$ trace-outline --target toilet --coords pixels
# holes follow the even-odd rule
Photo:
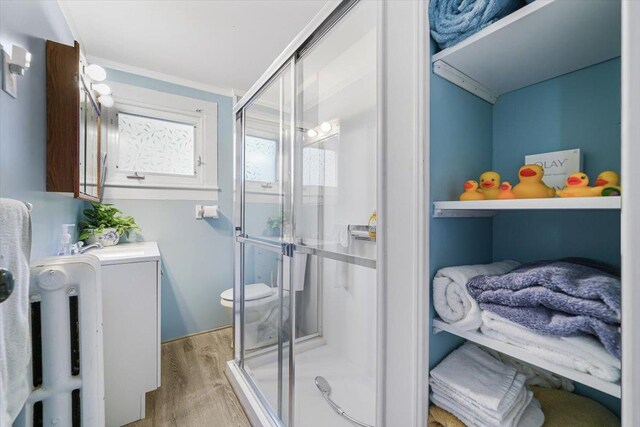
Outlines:
[[[276,343],[278,338],[278,329],[279,321],[278,317],[279,299],[279,287],[271,287],[263,283],[245,284],[245,348],[249,350],[264,347]],[[220,302],[229,316],[233,316],[233,287],[221,293],[221,298]],[[289,290],[283,290],[283,321],[287,320],[289,316]]]
[[[247,350],[256,349],[276,343],[278,339],[279,315],[279,288],[269,286],[263,282],[244,285],[245,299],[245,308],[244,312],[245,326],[244,343]],[[296,267],[294,285],[294,291],[302,291],[304,287],[307,259],[307,254],[297,254],[294,261]],[[229,288],[220,294],[220,302],[231,319],[233,317],[233,288]],[[283,289],[282,318],[284,324],[289,317],[289,289]]]

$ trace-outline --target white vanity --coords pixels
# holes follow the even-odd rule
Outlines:
[[[156,242],[141,242],[139,243],[126,243],[87,252],[99,258],[101,265],[103,309],[105,407],[107,427],[121,426],[145,417],[145,394],[160,387],[160,253]]]

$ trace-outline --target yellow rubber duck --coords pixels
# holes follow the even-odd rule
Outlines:
[[[496,172],[492,171],[488,171],[481,174],[480,179],[479,189],[478,191],[485,195],[487,199],[494,200],[492,199],[497,199],[500,192],[500,182],[501,176]]]
[[[486,196],[478,191],[478,182],[474,180],[470,180],[465,182],[464,186],[465,190],[460,196],[459,199],[462,201],[486,200]]]
[[[592,197],[596,195],[593,188],[588,186],[589,182],[589,179],[587,175],[581,172],[572,174],[567,178],[566,182],[566,186],[562,189],[557,191],[556,194],[560,197],[566,198],[567,197]]]
[[[613,171],[604,171],[599,174],[594,184],[593,190],[595,194],[593,196],[618,196],[621,194],[620,179],[619,175]]]
[[[507,180],[500,185],[500,191],[497,198],[500,199],[516,199],[516,197],[512,190],[512,186]]]
[[[551,198],[555,196],[555,190],[547,186],[542,180],[544,173],[544,169],[540,166],[536,164],[523,165],[519,170],[518,175],[520,182],[512,189],[517,199],[542,198]]]

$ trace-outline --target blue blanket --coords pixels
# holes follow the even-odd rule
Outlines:
[[[560,261],[544,261],[524,265],[504,275],[496,276],[478,276],[471,279],[467,284],[468,293],[479,303],[481,309],[489,310],[505,318],[543,334],[558,336],[573,336],[587,334],[596,336],[611,354],[620,357],[620,340],[621,282],[617,277],[586,265]]]
[[[432,37],[442,49],[452,46],[476,33],[494,22],[506,16],[524,5],[524,0],[431,0],[429,7],[429,17]]]

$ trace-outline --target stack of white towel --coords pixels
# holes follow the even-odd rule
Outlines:
[[[525,385],[526,377],[514,368],[495,359],[475,345],[468,342],[448,355],[439,365],[432,369],[430,375],[431,399],[434,404],[450,412],[469,426],[496,427],[540,427],[544,422],[544,416],[539,403]]]

